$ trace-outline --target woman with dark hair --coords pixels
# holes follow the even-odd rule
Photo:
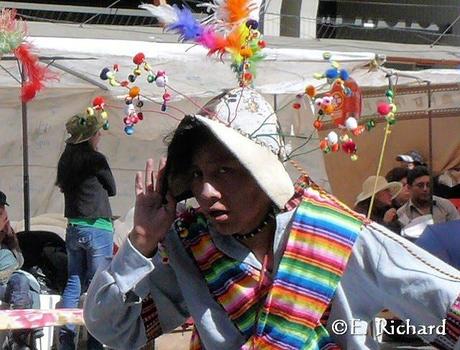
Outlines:
[[[419,328],[454,327],[460,307],[460,277],[456,270],[376,223],[364,219],[303,175],[294,185],[283,165],[285,147],[277,116],[268,102],[257,91],[245,86],[230,91],[209,103],[197,115],[183,117],[168,148],[168,159],[162,161],[155,176],[152,159],[147,161],[145,173],[137,173],[135,183],[136,202],[132,230],[115,256],[105,261],[92,280],[84,306],[85,324],[91,333],[112,349],[138,349],[159,335],[172,331],[191,317],[195,320],[190,349],[225,350],[297,349],[374,349],[378,347],[367,332],[367,325],[383,308],[389,308]],[[423,335],[426,341],[445,349],[453,349],[459,333],[441,331]],[[177,202],[194,196],[200,207],[177,213]]]
[[[62,308],[77,308],[80,296],[86,289],[98,267],[106,257],[112,255],[113,247],[113,233],[112,214],[108,196],[114,196],[116,192],[115,182],[110,168],[104,155],[97,150],[101,135],[100,130],[104,123],[97,115],[84,117],[75,115],[66,124],[66,129],[71,136],[66,140],[66,147],[59,160],[56,184],[64,194],[65,204],[65,217],[69,220],[66,232],[66,243],[68,258],[68,280],[62,296]],[[75,349],[75,325],[67,325],[60,330],[60,349],[66,350]],[[88,349],[103,349],[102,345],[89,334],[88,343]]]

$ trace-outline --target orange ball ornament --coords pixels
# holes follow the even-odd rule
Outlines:
[[[313,124],[314,128],[318,130],[323,126],[323,123],[319,120],[315,120],[315,122]]]
[[[132,87],[129,91],[129,96],[132,98],[136,98],[140,93],[140,88],[136,86],[134,87]]]
[[[310,85],[306,87],[305,92],[310,98],[314,98],[312,97],[316,96],[316,88],[312,85]]]
[[[240,54],[243,58],[247,59],[253,56],[253,52],[251,48],[247,47],[245,48],[244,48],[240,50]]]
[[[335,108],[334,107],[331,103],[330,105],[324,106],[323,111],[327,114],[331,114],[333,113]]]
[[[325,139],[321,140],[321,141],[319,146],[322,151],[323,151],[329,147],[328,142],[326,139]]]

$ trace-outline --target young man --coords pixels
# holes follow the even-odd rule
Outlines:
[[[407,181],[410,193],[410,200],[398,210],[398,217],[403,227],[409,224],[418,217],[431,214],[434,223],[440,223],[458,219],[460,218],[460,216],[454,205],[448,200],[431,194],[430,187],[430,174],[427,168],[422,166],[418,166],[408,172]]]

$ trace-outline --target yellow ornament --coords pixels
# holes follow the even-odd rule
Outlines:
[[[102,111],[101,114],[100,113],[102,119],[106,120],[108,117],[108,113],[106,111]]]
[[[94,109],[92,107],[88,107],[86,111],[86,114],[89,116],[94,116]]]

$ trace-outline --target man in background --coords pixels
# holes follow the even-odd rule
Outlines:
[[[417,166],[408,172],[407,179],[408,187],[410,194],[410,200],[397,211],[398,218],[404,229],[407,226],[416,219],[423,217],[430,218],[431,222],[428,223],[440,223],[458,219],[460,218],[460,216],[454,205],[448,200],[437,196],[433,196],[430,189],[431,183],[430,174],[427,168],[423,166]]]

